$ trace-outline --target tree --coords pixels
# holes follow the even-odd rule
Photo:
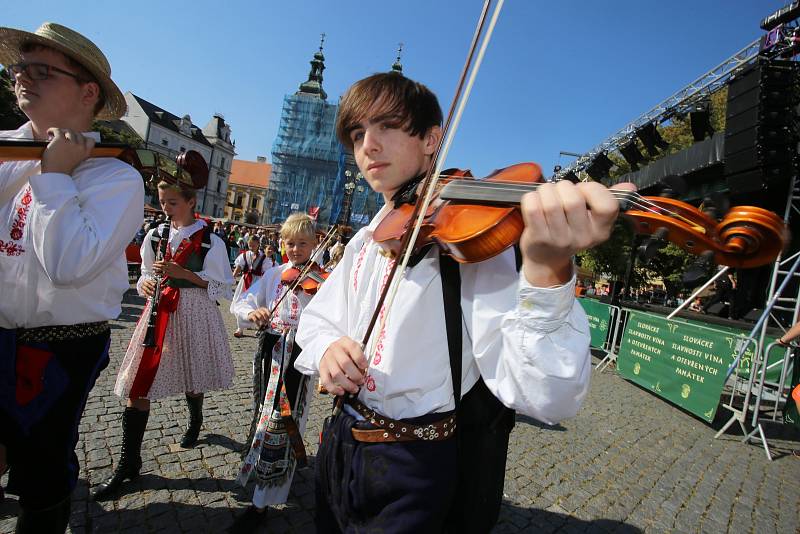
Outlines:
[[[629,262],[635,260],[632,256],[632,230],[629,226],[618,221],[609,240],[604,244],[578,254],[577,262],[583,267],[617,280],[625,280]],[[695,258],[671,243],[657,253],[647,265],[639,261],[631,274],[630,287],[639,287],[645,280],[662,279],[669,295],[675,295],[682,286],[681,282],[682,274]],[[685,149],[694,144],[689,116],[674,115],[667,125],[659,128],[660,134],[670,145],[653,158],[648,158],[650,162]],[[727,101],[727,86],[709,96],[710,122],[715,131],[723,131],[725,127],[725,117]],[[630,166],[616,151],[607,155],[616,165],[603,182],[608,184],[631,172]],[[635,140],[641,153],[648,154],[639,139]]]
[[[111,127],[112,121],[93,121],[92,130],[100,133],[103,142],[123,143],[128,145],[133,148],[140,148],[143,144],[143,140],[135,133],[124,127],[116,129]]]
[[[623,280],[626,274],[628,262],[631,255],[631,246],[633,234],[629,225],[621,219],[618,219],[610,237],[605,243],[588,250],[578,253],[576,261],[580,266],[593,272],[604,275],[616,280]]]
[[[663,280],[668,296],[676,296],[679,291],[683,286],[682,281],[682,275],[686,270],[696,259],[696,257],[687,253],[674,244],[670,243],[658,252],[652,260],[645,264],[640,263],[636,269],[638,278],[649,280],[658,279]]]
[[[18,128],[28,120],[17,105],[16,98],[4,70],[0,70],[0,130],[13,130]]]

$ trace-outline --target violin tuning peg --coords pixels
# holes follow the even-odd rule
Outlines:
[[[643,244],[638,247],[637,252],[639,259],[646,264],[655,257],[659,250],[663,249],[668,243],[666,239],[669,231],[663,227],[656,230]]]
[[[675,175],[671,175],[665,177],[659,181],[662,187],[659,196],[670,198],[677,198],[685,195],[688,190],[688,186],[686,180]]]
[[[720,192],[716,192],[710,194],[703,198],[701,209],[707,215],[715,219],[721,219],[730,209],[730,199],[727,194]]]

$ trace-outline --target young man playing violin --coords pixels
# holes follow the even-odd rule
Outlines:
[[[78,435],[78,425],[89,393],[99,373],[107,366],[110,331],[107,321],[120,315],[122,295],[129,288],[124,250],[141,223],[144,194],[142,178],[135,169],[116,159],[90,157],[97,135],[89,132],[94,118],[118,118],[125,112],[125,99],[110,77],[110,67],[103,53],[86,37],[57,24],[45,23],[34,33],[0,27],[0,62],[11,77],[19,107],[30,120],[15,131],[0,131],[0,138],[10,141],[42,141],[43,153],[40,161],[3,161],[0,165],[0,397],[0,444],[7,448],[7,463],[10,470],[8,492],[19,495],[20,510],[16,532],[65,532],[70,513],[70,496],[78,477],[79,466],[74,450]]]
[[[427,172],[441,135],[442,114],[437,99],[426,87],[396,73],[376,74],[353,84],[340,103],[336,135],[353,152],[359,168],[372,188],[384,196],[387,206],[348,243],[343,259],[302,315],[296,339],[302,351],[295,365],[304,374],[319,374],[323,387],[347,401],[326,423],[317,459],[317,532],[488,532],[496,521],[501,501],[508,437],[514,422],[514,410],[552,425],[575,415],[588,391],[590,372],[588,321],[574,296],[573,254],[607,240],[620,206],[610,192],[599,183],[548,183],[522,198],[521,209],[525,227],[519,242],[520,270],[512,247],[487,261],[457,265],[434,247],[421,251],[404,274],[391,309],[380,309],[378,326],[365,347],[360,344],[394,261],[372,238],[375,228],[398,201],[408,198],[418,180]]]

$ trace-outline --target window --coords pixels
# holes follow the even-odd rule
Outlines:
[[[219,216],[218,210],[218,206],[219,205],[215,204],[213,206],[213,212],[212,212],[215,217]]]
[[[180,147],[180,152],[182,153],[186,151],[186,148],[183,146]]]
[[[168,139],[164,138],[162,138],[161,143],[164,146],[169,146],[169,142]]]
[[[221,190],[222,180],[218,179],[217,183],[216,192],[221,192]]]
[[[238,208],[242,208],[243,200],[243,196],[241,193],[237,195],[235,205]]]
[[[224,169],[225,167],[225,158],[223,155],[220,159],[220,167]]]
[[[251,200],[251,204],[250,208],[252,209],[256,209],[258,206],[259,197],[253,197]]]

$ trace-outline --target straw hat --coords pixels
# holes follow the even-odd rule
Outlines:
[[[0,27],[0,64],[9,65],[19,62],[21,58],[20,48],[27,43],[40,44],[61,52],[78,62],[95,77],[101,88],[105,97],[105,105],[97,115],[98,119],[118,119],[125,113],[126,103],[123,95],[117,86],[110,78],[111,68],[105,56],[95,44],[82,35],[64,26],[55,23],[45,22],[33,33],[11,28]]]

